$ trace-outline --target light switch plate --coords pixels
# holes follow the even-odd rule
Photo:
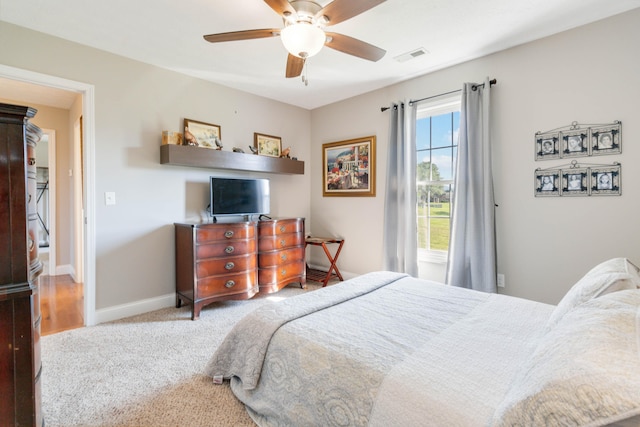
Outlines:
[[[105,192],[105,205],[115,205],[116,203],[115,192]]]

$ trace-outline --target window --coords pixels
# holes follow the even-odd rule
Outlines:
[[[460,98],[458,96],[419,107],[417,114],[416,133],[417,166],[416,175],[418,238],[418,257],[420,261],[445,262],[448,254],[451,217],[451,197],[456,163],[460,112]]]

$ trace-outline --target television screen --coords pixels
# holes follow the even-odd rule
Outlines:
[[[268,179],[242,179],[232,178],[210,177],[210,211],[212,216],[231,215],[241,215],[268,214],[270,211],[270,192]]]

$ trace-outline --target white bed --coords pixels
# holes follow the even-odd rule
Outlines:
[[[216,383],[230,378],[232,390],[259,426],[327,426],[331,425],[376,426],[472,426],[635,425],[640,425],[640,277],[636,268],[625,259],[617,258],[598,265],[576,284],[557,307],[502,295],[476,292],[388,272],[371,273],[332,286],[261,307],[241,320],[231,331],[212,358],[206,370]]]

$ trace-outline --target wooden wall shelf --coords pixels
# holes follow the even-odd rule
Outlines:
[[[248,171],[289,174],[304,174],[304,162],[286,158],[280,158],[244,153],[231,152],[198,147],[177,145],[160,145],[160,164],[166,164],[180,166],[198,167],[216,169],[224,169]]]

